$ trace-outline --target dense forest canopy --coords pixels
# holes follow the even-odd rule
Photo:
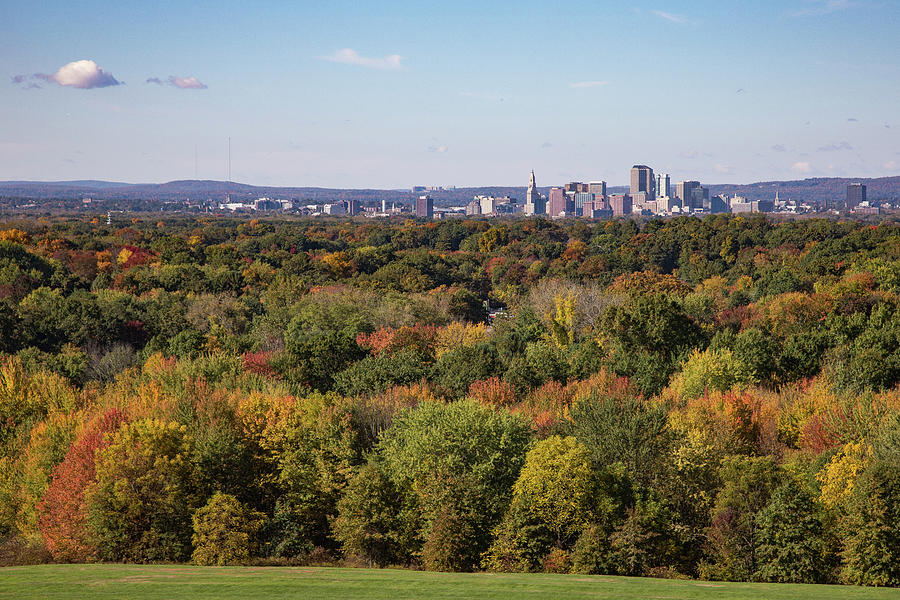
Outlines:
[[[452,220],[438,222],[140,217],[114,226],[81,217],[0,221],[0,561],[194,561],[200,564],[236,564],[254,561],[329,561],[448,570],[540,571],[700,577],[712,579],[900,585],[900,229],[897,224],[816,219],[777,222],[756,215],[638,221]]]

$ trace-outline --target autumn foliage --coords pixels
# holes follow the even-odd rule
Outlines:
[[[110,437],[126,420],[125,413],[117,409],[109,409],[94,419],[73,444],[60,464],[54,469],[51,482],[38,506],[40,530],[45,544],[55,560],[67,562],[82,562],[92,557],[95,549],[86,526],[85,489],[93,483],[95,474],[95,455],[109,445]]]

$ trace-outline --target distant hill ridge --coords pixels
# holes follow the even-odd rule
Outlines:
[[[180,180],[156,184],[152,183],[136,184],[90,180],[49,182],[21,181],[0,182],[0,196],[40,199],[75,199],[85,197],[100,199],[130,199],[158,201],[191,200],[200,201],[210,199],[222,201],[228,196],[234,201],[266,196],[321,203],[352,199],[367,201],[409,202],[418,195],[408,190],[348,189],[313,187],[290,187],[256,186],[242,183],[208,180]],[[900,176],[877,178],[814,178],[790,181],[771,181],[742,184],[714,184],[708,186],[712,194],[740,195],[754,200],[774,198],[776,191],[783,200],[792,199],[809,202],[840,199],[846,196],[846,186],[854,181],[867,184],[869,200],[889,200],[900,199]],[[526,186],[478,186],[428,192],[440,206],[467,203],[475,195],[511,196],[523,202]],[[610,186],[609,193],[620,193],[628,190],[626,186]],[[550,187],[544,187],[540,190],[546,194]]]

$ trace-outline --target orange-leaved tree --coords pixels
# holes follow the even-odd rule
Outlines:
[[[93,420],[70,448],[62,462],[54,469],[51,482],[38,505],[39,528],[46,547],[56,561],[84,561],[93,555],[94,549],[89,539],[86,523],[86,514],[84,497],[85,489],[93,482],[95,475],[95,453],[109,446],[109,434],[117,430],[126,419],[124,411],[114,408],[106,411]]]

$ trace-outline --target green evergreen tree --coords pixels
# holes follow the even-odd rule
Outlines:
[[[857,482],[851,499],[847,519],[842,578],[848,583],[860,585],[885,586],[900,586],[900,465],[879,462],[864,473]]]
[[[828,582],[833,557],[829,552],[825,529],[818,513],[818,508],[812,496],[793,479],[789,479],[774,492],[769,503],[757,516],[757,524],[759,528],[757,558],[758,567],[754,579],[771,582],[818,583]]]

